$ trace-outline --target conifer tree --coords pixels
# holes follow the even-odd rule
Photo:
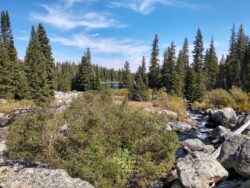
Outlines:
[[[196,95],[195,100],[201,100],[204,94],[205,90],[204,72],[203,70],[204,66],[204,57],[203,53],[204,49],[203,44],[202,34],[200,29],[198,29],[196,37],[196,41],[195,39],[194,44],[193,58],[194,58],[193,62],[194,74],[196,85]]]
[[[132,100],[139,101],[146,100],[148,99],[148,95],[146,91],[146,87],[144,83],[142,78],[141,67],[139,67],[135,75],[135,81],[133,85],[131,97]]]
[[[217,88],[221,88],[226,89],[227,87],[227,82],[226,78],[227,80],[226,74],[227,76],[227,69],[226,62],[224,56],[225,55],[223,55],[220,61],[219,66],[217,77],[217,85],[216,83]]]
[[[173,84],[175,77],[174,78],[175,62],[176,59],[175,54],[175,46],[173,42],[172,42],[170,47],[168,47],[164,54],[164,60],[161,72],[162,78],[162,83],[161,85],[166,88],[167,92],[172,93],[174,90],[174,82]]]
[[[81,91],[85,91],[92,90],[96,89],[96,86],[95,73],[91,64],[91,53],[89,47],[86,52],[85,52],[83,57],[82,58],[81,63],[79,67],[79,87]]]
[[[142,80],[145,86],[145,88],[148,88],[148,78],[146,70],[146,63],[145,58],[143,55],[142,63],[140,67],[139,66],[139,71],[141,75]]]
[[[188,100],[192,102],[195,102],[193,101],[197,100],[197,96],[196,91],[197,93],[196,88],[197,90],[196,76],[195,78],[196,74],[193,67],[190,67],[188,70],[188,74],[189,82],[187,90],[188,90],[187,95]]]
[[[218,59],[216,55],[214,43],[213,38],[212,38],[210,46],[211,47],[207,50],[205,58],[205,66],[204,64],[206,79],[206,86],[207,90],[211,90],[216,88],[217,80],[216,81],[219,67],[218,69]]]
[[[50,100],[49,88],[47,84],[47,79],[46,66],[45,61],[46,63],[46,59],[40,49],[41,49],[37,34],[33,25],[32,27],[29,44],[26,52],[25,61],[25,65],[24,63],[26,75],[28,81],[29,89],[31,97],[36,103],[38,105],[40,105],[45,106],[49,104]]]
[[[10,77],[9,76],[9,72],[8,68],[9,64],[9,58],[6,50],[1,41],[0,44],[0,98],[13,98],[13,92],[12,81]]]
[[[185,69],[184,70],[184,74],[185,76],[184,81],[185,79],[184,84],[184,94],[187,95],[189,82],[189,77],[187,76],[189,76],[188,72],[189,66],[189,50],[188,39],[186,38],[185,37],[182,48],[183,60]]]
[[[14,41],[10,22],[9,15],[7,11],[3,11],[2,13],[1,11],[1,39],[3,43],[3,46],[6,50],[9,59],[8,64],[6,64],[7,67],[9,80],[11,83],[9,90],[9,93],[12,93],[12,98],[21,99],[27,97],[27,84],[24,76],[24,72],[20,63],[18,60],[17,55],[16,49],[14,45]],[[23,93],[19,92],[22,91]]]
[[[176,68],[175,68],[173,76],[174,94],[180,97],[183,97],[184,93],[186,72],[185,68],[184,59],[183,53],[181,49],[180,51],[177,60]]]
[[[132,89],[133,84],[131,70],[130,72],[130,67],[129,62],[126,61],[124,65],[122,80],[122,86],[125,88],[130,89],[128,90]]]
[[[49,43],[49,39],[43,26],[41,23],[39,23],[37,31],[38,35],[38,39],[40,44],[40,49],[46,60],[46,64],[45,62],[46,68],[47,78],[47,82],[49,89],[50,97],[53,98],[54,96],[54,92],[56,88],[56,76],[54,60],[52,56],[52,51],[51,47]]]
[[[149,87],[153,89],[159,89],[160,85],[160,67],[158,61],[159,63],[159,57],[158,59],[159,54],[159,50],[158,43],[159,42],[158,35],[155,35],[154,42],[153,40],[152,48],[150,64],[148,76]]]

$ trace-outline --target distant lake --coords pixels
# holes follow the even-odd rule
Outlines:
[[[105,84],[110,88],[115,89],[119,89],[121,87],[121,83],[119,82],[102,82],[101,84],[105,85],[103,84]]]

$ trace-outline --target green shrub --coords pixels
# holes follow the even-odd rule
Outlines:
[[[237,104],[244,104],[248,102],[248,97],[247,93],[246,93],[239,88],[234,87],[229,91],[232,97],[235,101]]]
[[[228,93],[226,90],[220,89],[216,89],[211,91],[206,94],[202,102],[195,102],[193,105],[194,108],[199,109],[216,108],[231,107],[239,111],[248,111],[250,110],[249,95],[243,91],[239,88],[233,87]]]
[[[121,187],[149,187],[155,181],[166,174],[173,166],[175,161],[175,153],[178,146],[178,140],[175,132],[167,131],[163,123],[162,117],[154,114],[145,113],[133,110],[128,105],[114,105],[111,101],[111,97],[106,90],[100,94],[96,92],[90,92],[86,93],[80,98],[74,101],[71,106],[62,114],[53,115],[40,112],[19,120],[9,130],[7,137],[7,145],[9,157],[16,159],[23,159],[47,163],[53,167],[66,169],[71,176],[78,177],[91,183],[98,188]],[[62,130],[63,124],[67,124],[67,129]]]

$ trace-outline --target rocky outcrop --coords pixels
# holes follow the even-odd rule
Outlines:
[[[172,122],[168,122],[168,124],[172,129],[172,130],[180,132],[187,132],[193,129],[192,125],[182,122],[176,121]]]
[[[173,118],[177,118],[178,114],[178,113],[168,110],[164,109],[166,110],[162,110],[158,112],[158,114],[165,115]]]
[[[210,154],[214,151],[214,147],[211,145],[206,145],[199,139],[188,139],[183,141],[182,140],[181,145],[188,147],[191,151],[199,151],[204,152]]]
[[[215,184],[216,183],[227,178],[228,174],[228,173],[220,163],[215,159],[213,159],[208,155],[201,152],[195,152],[192,154],[190,154],[185,157],[178,160],[177,163],[177,171],[179,179],[184,187],[189,188],[208,188]]]
[[[211,133],[210,137],[212,141],[213,144],[222,143],[228,136],[232,134],[231,130],[222,126],[219,126],[214,129],[213,130]]]
[[[213,111],[214,112],[210,113],[210,123],[211,121],[213,125],[221,125],[227,127],[233,127],[237,124],[238,120],[237,116],[235,112],[232,108],[226,107],[228,108],[225,108]]]
[[[55,170],[39,168],[25,168],[17,172],[15,172],[13,168],[9,167],[0,167],[0,187],[7,188],[62,188],[94,188],[91,184],[78,178],[72,178],[63,170]]]
[[[221,147],[221,151],[219,157],[218,156],[218,161],[220,161],[223,166],[228,169],[233,167],[233,161],[235,153],[239,150],[240,146],[250,138],[244,135],[240,134],[239,135],[235,135],[231,137],[224,142]]]
[[[236,171],[242,176],[249,179],[250,177],[250,139],[247,140],[247,141],[242,144],[243,145],[239,147],[239,151],[236,151],[233,161],[233,166]]]

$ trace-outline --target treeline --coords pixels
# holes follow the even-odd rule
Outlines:
[[[192,63],[189,62],[189,46],[187,38],[185,38],[182,48],[176,56],[176,50],[174,42],[164,51],[163,65],[159,65],[159,49],[158,44],[159,40],[156,34],[153,42],[149,70],[146,74],[145,65],[145,60],[143,57],[142,64],[133,78],[129,69],[129,65],[126,61],[124,68],[127,74],[123,80],[124,85],[130,90],[130,97],[135,100],[143,100],[146,92],[147,88],[156,89],[166,88],[167,93],[181,97],[185,97],[191,101],[200,101],[204,95],[205,91],[209,91],[218,88],[222,88],[228,90],[235,86],[242,89],[248,93],[250,90],[250,42],[249,38],[245,33],[242,25],[241,25],[238,32],[235,31],[235,26],[233,26],[230,43],[229,54],[225,59],[224,55],[219,62],[217,57],[213,38],[211,40],[210,46],[205,52],[203,41],[202,31],[198,29],[194,42],[193,59]]]
[[[47,104],[53,96],[56,84],[55,80],[55,76],[54,61],[52,57],[51,48],[46,32],[42,24],[38,24],[37,30],[32,26],[29,44],[26,53],[25,57],[24,62],[19,61],[17,56],[17,52],[15,47],[8,11],[1,11],[1,29],[0,52],[0,97],[10,99],[32,99],[38,104]]]
[[[76,62],[67,62],[57,63],[56,67],[57,73],[57,90],[62,91],[80,90],[78,82],[80,72],[79,74],[80,65],[75,63]],[[123,69],[119,69],[117,70],[100,66],[95,64],[90,63],[91,66],[92,64],[92,68],[91,72],[95,71],[94,72],[96,79],[99,80],[98,83],[99,84],[107,82],[122,82],[122,77],[124,73]],[[90,53],[90,48],[86,50]]]
[[[157,90],[163,88],[170,94],[181,97],[185,97],[191,101],[201,100],[204,95],[205,91],[220,88],[228,90],[235,86],[240,88],[247,92],[250,92],[250,42],[249,37],[245,34],[242,24],[237,33],[233,25],[228,57],[222,57],[219,63],[216,53],[213,38],[211,40],[210,47],[205,50],[203,42],[202,31],[198,29],[194,42],[193,59],[190,63],[188,39],[185,38],[182,48],[177,54],[174,42],[165,50],[162,64],[160,65],[159,58],[160,54],[158,45],[159,39],[156,34],[153,42],[149,68],[147,73],[145,58],[142,58],[142,62],[135,74],[131,73],[129,64],[127,61],[123,68],[118,70],[110,69],[92,64],[90,49],[87,49],[83,56],[80,64],[66,62],[55,65],[49,40],[43,25],[39,23],[37,29],[32,26],[29,44],[25,56],[24,62],[18,60],[13,38],[9,16],[7,11],[1,12],[0,49],[0,98],[15,99],[32,99],[38,104],[48,104],[54,96],[54,90],[68,91],[73,90],[85,91],[97,89],[102,82],[120,82],[122,87],[129,89],[129,98],[133,100],[148,100],[147,89]]]

